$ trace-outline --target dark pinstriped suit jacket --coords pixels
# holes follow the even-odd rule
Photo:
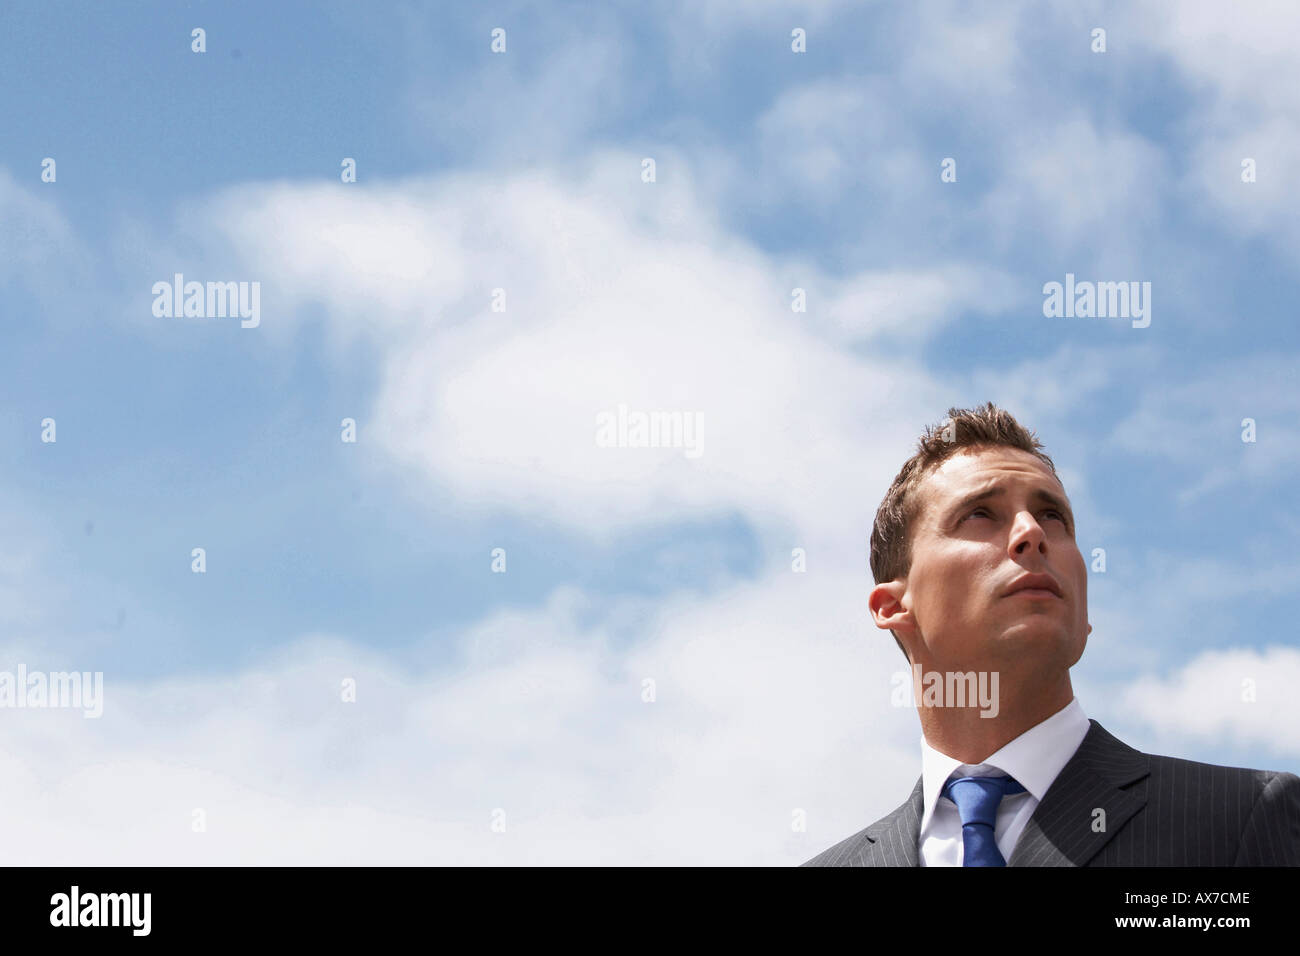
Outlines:
[[[1293,774],[1218,766],[1139,752],[1108,733],[1096,720],[1092,724],[1082,743],[1045,794],[1015,845],[1008,866],[1300,866],[1300,778]],[[918,840],[923,807],[922,782],[919,778],[908,801],[890,814],[803,864],[807,866],[919,866]],[[1094,830],[1095,809],[1104,809],[1104,831]]]

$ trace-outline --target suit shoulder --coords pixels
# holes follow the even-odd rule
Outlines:
[[[887,845],[891,838],[891,831],[900,832],[899,827],[910,828],[910,839],[914,841],[919,825],[923,780],[918,777],[907,800],[891,812],[868,826],[832,846],[800,866],[860,866],[879,865],[872,862],[877,848],[877,839],[883,838]],[[905,847],[902,852],[910,856]]]
[[[867,834],[877,827],[882,821],[878,821],[835,844],[800,866],[804,867],[833,866],[843,866],[858,858],[865,847],[871,845]]]
[[[1143,758],[1149,779],[1141,785],[1149,812],[1192,822],[1194,831],[1207,830],[1203,837],[1216,845],[1205,849],[1214,859],[1206,865],[1260,866],[1271,865],[1300,866],[1300,776],[1290,772],[1220,765],[1134,750]]]
[[[1195,786],[1201,784],[1208,786],[1211,782],[1252,789],[1260,794],[1269,787],[1287,790],[1300,784],[1300,778],[1293,773],[1213,764],[1157,754],[1145,754],[1149,761],[1150,772],[1154,775],[1176,775],[1188,785]]]
[[[1171,802],[1186,804],[1194,793],[1201,802],[1211,796],[1219,814],[1240,821],[1244,827],[1247,816],[1257,811],[1266,819],[1276,813],[1290,819],[1300,838],[1300,776],[1289,772],[1227,766],[1207,763],[1160,755],[1148,754],[1152,784],[1147,788],[1148,798],[1166,806]]]

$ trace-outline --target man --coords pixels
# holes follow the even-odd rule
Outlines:
[[[1215,866],[1300,865],[1300,779],[1294,774],[1224,767],[1138,752],[1088,718],[1072,691],[1069,669],[1081,658],[1090,629],[1087,612],[1087,567],[1078,548],[1069,500],[1040,442],[1008,413],[988,403],[980,409],[950,409],[946,425],[927,429],[916,454],[903,465],[878,510],[870,542],[874,586],[868,604],[878,627],[890,629],[912,668],[922,733],[922,773],[907,801],[894,812],[808,861],[804,866]],[[977,687],[994,690],[992,702],[968,691]]]

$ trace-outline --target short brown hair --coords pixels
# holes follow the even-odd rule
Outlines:
[[[1034,434],[1021,425],[1010,413],[988,402],[974,409],[949,408],[947,420],[937,425],[929,426],[919,440],[917,451],[903,465],[878,508],[870,540],[870,566],[876,584],[907,576],[911,563],[911,537],[913,525],[919,514],[920,499],[917,493],[925,477],[959,450],[980,446],[1016,448],[1033,454],[1057,476],[1051,457],[1040,451],[1043,446]],[[907,657],[906,651],[895,633],[895,641]]]

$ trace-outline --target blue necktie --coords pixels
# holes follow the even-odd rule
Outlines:
[[[995,825],[998,806],[1006,794],[1025,792],[1025,788],[1010,776],[980,776],[950,779],[941,792],[956,804],[962,824],[964,867],[978,866],[1005,867],[1006,862],[996,844]]]

